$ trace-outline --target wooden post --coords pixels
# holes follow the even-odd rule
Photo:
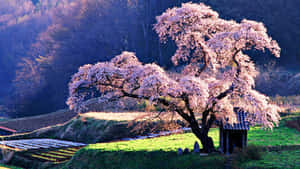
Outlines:
[[[245,130],[242,134],[242,150],[244,150],[245,144]]]
[[[229,155],[229,131],[226,131],[226,154]]]
[[[245,148],[247,145],[247,130],[245,133]]]

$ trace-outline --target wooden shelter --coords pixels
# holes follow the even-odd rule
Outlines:
[[[237,115],[237,122],[233,124],[225,123],[220,123],[220,138],[219,143],[220,147],[220,151],[227,154],[232,153],[234,148],[237,147],[243,149],[246,147],[247,143],[247,132],[249,129],[249,124],[246,120],[246,118],[247,114],[243,111],[238,109],[239,108],[235,108],[235,111]]]

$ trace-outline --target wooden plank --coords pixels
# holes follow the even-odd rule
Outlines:
[[[229,152],[229,133],[230,132],[226,131],[226,153],[228,156]]]

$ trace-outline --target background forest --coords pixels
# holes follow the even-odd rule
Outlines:
[[[0,111],[11,117],[17,117],[48,113],[66,107],[65,102],[68,96],[68,83],[72,75],[77,71],[79,66],[100,61],[107,61],[125,50],[135,52],[139,59],[146,63],[154,61],[170,71],[176,71],[181,66],[175,67],[168,61],[175,50],[175,44],[161,44],[153,28],[155,17],[169,8],[192,0],[41,0],[0,0]],[[226,19],[230,18],[239,21],[245,18],[262,22],[266,25],[270,35],[277,41],[282,49],[281,58],[273,59],[267,51],[264,57],[251,51],[254,55],[253,59],[256,63],[261,73],[257,79],[256,88],[266,95],[273,96],[279,95],[284,96],[300,94],[300,37],[300,13],[298,9],[300,1],[296,0],[263,0],[254,0],[250,1],[242,0],[195,0],[192,2],[203,2],[210,6]]]

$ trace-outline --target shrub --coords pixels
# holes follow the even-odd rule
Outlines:
[[[285,123],[287,127],[294,128],[298,130],[300,133],[300,118],[294,120],[290,120]]]
[[[254,160],[258,160],[262,159],[262,154],[263,156],[262,149],[262,148],[258,146],[252,145],[250,145],[244,150],[243,151],[236,148],[235,147],[234,154],[234,160],[237,162],[241,163],[247,161]]]

